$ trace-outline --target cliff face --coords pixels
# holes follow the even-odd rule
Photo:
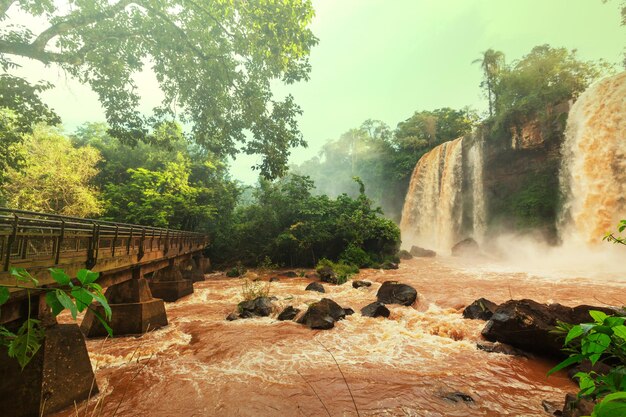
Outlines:
[[[487,214],[486,231],[487,236],[509,231],[538,233],[550,242],[557,242],[556,222],[561,202],[559,187],[560,150],[563,140],[568,111],[570,107],[568,102],[550,109],[543,121],[531,120],[520,126],[507,130],[502,129],[498,130],[486,126],[479,130],[478,134],[483,141],[484,165],[483,175],[485,202]]]

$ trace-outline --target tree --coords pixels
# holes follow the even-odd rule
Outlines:
[[[6,173],[6,180],[1,189],[10,207],[20,209],[83,217],[98,215],[102,210],[99,200],[99,192],[90,184],[98,172],[96,166],[100,159],[100,153],[92,147],[74,148],[67,137],[57,128],[38,124],[31,135],[26,135],[23,143],[14,146],[24,165],[19,169],[9,168]]]
[[[495,90],[498,97],[496,104],[497,121],[507,126],[525,123],[529,117],[536,117],[549,111],[549,107],[570,100],[575,99],[594,81],[612,71],[612,66],[604,62],[582,61],[577,58],[575,50],[569,51],[565,48],[554,48],[548,45],[541,45],[533,48],[531,52],[505,69],[500,75]]]
[[[154,126],[177,118],[191,124],[193,136],[198,143],[216,154],[233,156],[242,151],[263,154],[263,161],[255,167],[270,178],[283,174],[291,146],[306,145],[298,129],[296,117],[301,111],[290,96],[278,101],[272,95],[269,82],[276,79],[289,83],[307,79],[309,70],[308,55],[317,40],[308,28],[314,14],[310,0],[219,1],[179,0],[106,0],[74,1],[71,8],[58,8],[53,0],[1,0],[0,19],[4,19],[18,9],[34,17],[47,20],[49,26],[35,35],[35,29],[16,25],[9,26],[0,36],[0,65],[6,68],[16,67],[15,57],[28,58],[59,67],[95,91],[104,107],[110,134],[127,143],[150,140]],[[142,116],[138,110],[139,97],[132,77],[147,68],[155,73],[164,98],[151,117]]]
[[[480,85],[487,93],[489,108],[489,116],[492,117],[496,107],[497,97],[496,85],[501,72],[505,65],[505,57],[503,52],[489,49],[482,53],[481,58],[474,60],[473,63],[480,63],[483,73],[483,80]]]

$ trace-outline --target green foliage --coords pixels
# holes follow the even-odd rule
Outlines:
[[[102,210],[97,189],[91,183],[97,172],[96,165],[100,160],[100,153],[92,147],[74,148],[67,137],[59,129],[38,124],[32,134],[24,135],[22,143],[15,145],[12,149],[19,155],[22,163],[19,169],[9,167],[5,173],[6,181],[0,188],[0,192],[5,196],[8,206],[12,208],[83,217],[100,214]]]
[[[575,325],[560,323],[555,332],[565,333],[564,350],[570,352],[570,356],[549,371],[548,376],[568,366],[588,360],[593,365],[599,362],[606,362],[612,367],[608,373],[602,374],[594,371],[586,372],[578,372],[574,377],[578,379],[579,387],[579,397],[584,397],[601,400],[595,407],[592,416],[603,417],[621,416],[626,407],[626,317],[610,316],[600,311],[591,310],[590,314],[594,322]]]
[[[480,85],[485,91],[488,99],[489,111],[489,116],[492,117],[497,103],[497,97],[496,85],[505,66],[505,57],[503,52],[489,49],[482,53],[481,58],[473,61],[473,63],[480,63],[484,75],[483,80]]]
[[[615,243],[616,244],[621,244],[626,245],[626,237],[618,235],[619,236],[617,236],[611,232],[607,232],[603,239],[604,240]],[[619,224],[618,225],[617,229],[620,234],[624,232],[625,229],[626,231],[626,220],[621,220]]]
[[[335,280],[333,284],[341,285],[345,283],[354,275],[359,274],[359,268],[355,265],[344,262],[345,261],[333,262],[323,257],[316,265],[316,269],[318,273],[322,273],[325,269],[330,268],[335,274]]]
[[[394,253],[399,245],[400,234],[397,226],[391,221],[382,217],[381,209],[373,209],[370,201],[364,194],[355,199],[342,195],[333,200],[325,196],[315,196],[311,194],[314,184],[307,176],[291,175],[283,179],[273,182],[262,180],[254,191],[254,202],[245,206],[239,206],[235,212],[232,227],[218,251],[211,247],[211,255],[217,262],[226,263],[239,260],[249,265],[258,265],[267,255],[274,263],[292,266],[313,266],[321,257],[337,260],[350,244],[363,250],[371,256],[381,256]]]
[[[39,320],[31,318],[31,292],[36,291],[45,292],[45,301],[55,317],[67,308],[75,321],[77,314],[89,308],[92,301],[96,300],[101,304],[105,312],[106,320],[111,320],[111,309],[103,293],[102,287],[94,281],[99,277],[98,273],[83,269],[77,272],[77,283],[61,269],[50,268],[49,271],[52,278],[57,284],[56,288],[38,286],[40,282],[23,268],[11,268],[11,274],[15,279],[15,285],[0,285],[0,306],[8,301],[11,288],[26,291],[28,302],[28,316],[19,328],[14,332],[4,326],[0,326],[0,345],[6,347],[9,357],[15,358],[23,369],[32,359],[42,345],[45,334],[45,329]],[[92,310],[111,337],[112,331],[105,320]]]
[[[520,126],[534,118],[542,119],[549,116],[551,106],[576,98],[594,81],[612,71],[612,67],[604,62],[580,61],[576,55],[576,51],[569,51],[565,48],[554,48],[547,45],[535,46],[530,53],[499,71],[495,82],[494,93],[497,97],[495,104],[495,128],[502,126],[506,129],[516,126]]]
[[[247,270],[239,261],[237,265],[226,272],[226,276],[229,277],[240,277],[246,274]]]
[[[353,244],[349,244],[347,248],[343,251],[339,258],[341,262],[346,264],[355,265],[359,268],[364,268],[371,267],[373,262],[369,255],[360,247],[356,246]]]
[[[313,19],[313,8],[309,0],[270,0],[259,2],[147,0],[141,2],[98,0],[73,2],[70,9],[49,1],[18,0],[2,4],[0,19],[6,18],[9,7],[18,7],[31,17],[26,22],[37,22],[38,27],[29,28],[19,24],[8,26],[0,35],[0,67],[17,69],[12,57],[25,57],[58,67],[96,92],[105,111],[110,133],[128,143],[135,143],[141,140],[152,141],[156,125],[179,118],[190,126],[195,140],[205,148],[221,155],[232,155],[241,152],[263,154],[263,161],[255,167],[268,177],[283,174],[291,147],[305,144],[298,129],[296,119],[300,112],[291,95],[282,100],[273,97],[270,81],[277,80],[289,83],[307,79],[309,70],[308,55],[317,41],[308,27]],[[147,70],[146,62],[154,74],[164,98],[151,117],[145,118],[139,111],[140,98],[134,78],[137,73]],[[19,89],[22,96],[34,88],[28,84]]]

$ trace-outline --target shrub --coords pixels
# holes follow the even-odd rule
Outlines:
[[[355,265],[360,268],[364,268],[372,266],[372,260],[368,254],[361,248],[351,243],[343,252],[340,257],[340,261],[346,264]]]
[[[316,267],[316,269],[322,280],[328,282],[339,285],[343,284],[354,275],[359,273],[359,269],[356,265],[347,264],[343,262],[333,262],[324,258],[319,261]],[[329,275],[329,269],[333,273]]]
[[[247,269],[240,263],[237,264],[237,265],[226,272],[226,276],[229,277],[240,277],[244,275],[247,271]]]
[[[578,372],[574,377],[578,379],[579,389],[578,396],[601,401],[594,408],[592,417],[616,417],[626,415],[626,317],[609,316],[602,312],[593,310],[589,313],[595,322],[576,325],[560,323],[555,332],[566,334],[564,344],[564,351],[570,352],[570,356],[548,372],[549,375],[568,366],[586,361],[594,365],[598,362],[606,363],[611,366],[611,370],[604,374],[593,371],[587,372]]]
[[[271,282],[256,281],[252,281],[248,279],[244,279],[242,287],[241,295],[244,301],[248,301],[256,299],[260,297],[269,297]]]

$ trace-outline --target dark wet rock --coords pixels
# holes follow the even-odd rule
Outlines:
[[[417,298],[417,291],[412,287],[408,285],[399,283],[395,281],[385,281],[377,292],[377,301],[386,304],[399,304],[409,306],[415,302]]]
[[[262,317],[266,317],[270,315],[272,311],[272,300],[267,297],[259,297],[252,300],[244,301],[238,304],[238,308],[240,313],[240,318]]]
[[[567,393],[565,399],[565,401],[561,416],[564,417],[577,417],[588,416],[592,414],[595,403],[592,401],[585,399],[579,399],[575,394]]]
[[[344,319],[346,315],[344,309],[331,299],[324,298],[318,302],[311,304],[306,312],[298,321],[298,323],[303,324],[313,329],[328,329],[333,328],[336,321]]]
[[[591,321],[589,310],[598,310],[610,314],[615,314],[614,310],[605,307],[579,306],[573,308],[557,304],[546,305],[538,303],[532,300],[525,299],[523,300],[511,300],[499,306],[482,331],[482,335],[489,341],[496,341],[508,344],[523,350],[550,357],[563,357],[561,336],[551,333],[558,321],[573,324],[578,324]]]
[[[453,246],[451,250],[452,256],[471,256],[476,255],[480,253],[480,249],[478,243],[474,239],[470,238],[466,238]]]
[[[306,278],[314,280],[318,280],[320,279],[320,275],[318,273],[314,272],[310,273],[307,273],[305,276]]]
[[[346,316],[353,315],[355,313],[353,309],[348,307],[349,308],[344,308],[344,312]]]
[[[238,319],[239,318],[237,314],[231,312],[226,318],[227,321],[233,321]]]
[[[412,246],[409,253],[413,256],[416,257],[434,257],[436,256],[436,252],[432,250],[427,249],[416,246]]]
[[[476,300],[464,309],[463,313],[463,317],[467,319],[472,319],[489,320],[498,307],[498,305],[484,298],[481,298]]]
[[[582,372],[587,373],[593,372],[600,375],[606,375],[612,370],[612,366],[601,362],[597,362],[592,365],[590,360],[584,360],[583,362],[579,363],[568,370],[568,375],[570,379],[574,379],[574,377],[578,372]]]
[[[277,277],[271,277],[269,280],[269,282],[277,282],[281,280]]]
[[[462,392],[456,391],[452,392],[448,392],[443,394],[442,397],[446,400],[454,402],[474,403],[474,399],[469,395]]]
[[[562,416],[562,411],[560,410],[558,405],[553,402],[547,400],[543,400],[541,404],[543,408],[548,414],[556,416]]]
[[[309,284],[308,284],[306,288],[304,289],[307,291],[316,291],[321,293],[325,293],[325,289],[324,289],[323,285],[317,282],[313,282]]]
[[[292,306],[288,306],[278,315],[277,320],[281,321],[292,320],[296,317],[300,310]]]
[[[392,270],[399,269],[399,264],[394,262],[389,261],[385,261],[380,265],[380,269],[387,270]]]
[[[357,289],[363,287],[369,287],[373,284],[371,282],[365,281],[355,280],[357,281],[352,281],[352,284],[353,288]]]
[[[368,317],[385,317],[385,318],[389,317],[390,313],[389,309],[383,304],[379,302],[374,302],[366,306],[361,309],[361,315]]]
[[[295,278],[299,276],[296,272],[292,271],[287,271],[279,274],[279,276],[285,277],[288,278]]]
[[[323,266],[317,270],[317,272],[319,276],[321,281],[331,283],[336,283],[337,281],[337,276],[334,270],[329,266]]]
[[[413,258],[413,256],[409,251],[405,250],[400,250],[397,255],[399,259],[404,260],[409,260]]]
[[[497,343],[488,343],[484,342],[482,343],[477,343],[477,349],[490,353],[499,353],[507,355],[525,357],[529,358],[531,355],[524,351],[505,344]]]

